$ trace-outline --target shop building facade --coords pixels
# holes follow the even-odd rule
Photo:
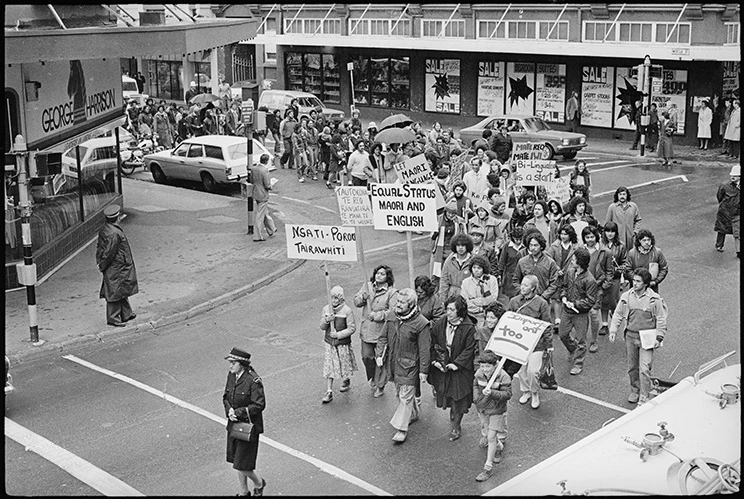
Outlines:
[[[634,69],[648,54],[659,71],[651,81],[651,100],[661,109],[677,114],[679,142],[695,143],[699,101],[705,97],[716,107],[723,106],[723,97],[739,97],[740,49],[739,5],[735,4],[334,4],[324,5],[258,4],[247,6],[224,6],[220,15],[253,15],[261,19],[256,40],[240,42],[255,48],[256,78],[268,87],[307,91],[315,94],[330,106],[348,110],[352,104],[362,111],[362,118],[376,121],[400,111],[419,121],[440,123],[457,128],[470,125],[490,114],[536,114],[557,128],[563,127],[565,105],[573,90],[578,91],[581,110],[580,131],[591,137],[630,138],[636,126],[630,117],[640,92]]]
[[[114,202],[123,205],[125,199],[117,164],[119,145],[115,131],[125,123],[121,73],[122,46],[132,58],[160,52],[193,57],[196,53],[237,42],[255,34],[255,20],[223,20],[166,26],[140,26],[123,20],[103,6],[69,5],[54,7],[43,5],[14,5],[5,7],[5,103],[4,150],[7,156],[4,179],[5,219],[5,290],[19,287],[16,265],[24,260],[19,201],[27,193],[31,202],[30,233],[37,276],[42,279],[92,240],[103,222],[103,209]],[[18,182],[22,177],[12,155],[17,135],[24,137],[27,153],[23,167],[30,177],[29,183]],[[51,162],[61,163],[58,173],[45,171]]]

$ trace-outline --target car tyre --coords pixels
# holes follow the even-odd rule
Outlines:
[[[545,160],[551,160],[554,158],[555,152],[553,148],[549,143],[545,143],[545,147],[543,151],[543,154],[542,159]]]
[[[563,154],[563,158],[567,160],[570,160],[576,157],[577,153],[577,151],[572,151],[574,152],[571,152]]]
[[[213,177],[208,173],[202,173],[201,176],[203,186],[207,192],[214,193],[216,190],[217,185]]]
[[[155,182],[160,184],[164,184],[167,182],[167,178],[160,167],[158,165],[154,165],[152,166],[151,167],[151,171],[153,178]]]
[[[132,162],[126,161],[122,161],[121,164],[121,168],[120,166],[121,172],[125,175],[131,175],[134,171],[136,164]]]

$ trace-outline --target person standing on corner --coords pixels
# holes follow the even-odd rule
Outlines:
[[[648,287],[652,279],[650,272],[644,268],[634,270],[632,280],[632,288],[622,294],[619,302],[613,314],[608,338],[610,342],[614,342],[618,331],[622,330],[626,346],[628,370],[631,388],[631,392],[628,398],[628,402],[642,404],[647,401],[651,387],[651,369],[655,349],[660,347],[666,333],[668,313],[662,297]],[[647,350],[642,347],[639,331],[655,329],[655,340],[653,346]]]
[[[274,220],[268,212],[269,192],[272,188],[272,184],[269,178],[268,167],[269,155],[265,153],[260,156],[259,164],[251,166],[250,170],[251,174],[251,181],[253,185],[253,195],[255,219],[254,220],[254,241],[266,241],[265,232],[270,238],[277,230]]]
[[[390,423],[397,430],[392,439],[399,444],[405,442],[409,425],[419,418],[419,401],[415,396],[416,386],[427,381],[430,359],[430,323],[420,312],[417,306],[417,293],[409,288],[404,288],[398,294],[398,298],[382,329],[375,351],[375,360],[378,367],[383,367],[383,361],[387,361],[390,378],[394,383],[398,400],[398,405]]]
[[[105,208],[104,213],[107,222],[99,230],[96,256],[96,260],[99,270],[104,274],[99,297],[106,299],[106,315],[108,325],[122,327],[129,321],[137,317],[132,310],[128,298],[138,293],[138,284],[134,262],[128,241],[123,231],[118,224],[121,213],[121,206],[113,204]]]
[[[266,484],[266,480],[258,476],[255,471],[259,440],[259,435],[264,431],[262,414],[266,404],[263,384],[261,379],[253,369],[250,362],[251,354],[234,347],[225,359],[230,362],[230,366],[223,398],[225,413],[228,419],[227,430],[228,430],[226,460],[237,470],[241,492],[238,496],[251,496],[247,483],[249,477],[254,484],[253,496],[262,496]],[[251,422],[253,426],[249,441],[232,438],[229,433],[233,424],[238,421],[245,422]]]
[[[658,108],[656,103],[651,103],[649,110],[649,115],[650,119],[648,129],[648,151],[653,153],[656,149],[657,145],[659,141],[659,123]]]
[[[580,109],[578,99],[578,93],[574,90],[571,95],[566,104],[565,111],[565,117],[569,132],[578,132],[578,128],[580,113]]]
[[[726,234],[733,234],[737,258],[739,258],[740,252],[740,234],[739,230],[740,220],[740,170],[741,168],[739,164],[733,166],[729,174],[730,180],[720,185],[717,194],[717,198],[719,205],[714,229],[717,233],[715,246],[717,251],[723,252],[724,243]]]
[[[707,150],[709,141],[711,137],[711,126],[713,118],[713,113],[709,106],[709,102],[706,100],[702,100],[698,115],[698,124],[697,137],[699,141],[699,149]]]
[[[740,144],[740,123],[741,119],[740,114],[740,103],[738,99],[733,101],[733,108],[731,112],[724,137],[730,145],[730,150],[729,157],[737,159],[739,158]]]

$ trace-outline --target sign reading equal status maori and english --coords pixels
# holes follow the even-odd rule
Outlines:
[[[528,143],[515,143],[512,153],[511,164],[516,166],[515,177],[516,185],[521,186],[548,186],[557,182],[555,175],[555,168],[556,162],[541,159],[546,145],[541,143]]]
[[[436,192],[437,186],[432,184],[376,184],[370,184],[370,190],[374,223],[375,229],[384,230],[423,231],[438,231],[438,226],[436,212]]]
[[[503,314],[493,332],[486,346],[486,350],[490,350],[497,354],[520,364],[525,364],[545,330],[551,325],[547,322],[509,311]]]
[[[354,227],[286,224],[287,242],[287,257],[291,259],[323,260],[332,261],[357,261],[356,233]]]
[[[362,186],[340,186],[335,188],[338,203],[340,216],[342,225],[347,226],[373,226],[373,218],[368,189]]]

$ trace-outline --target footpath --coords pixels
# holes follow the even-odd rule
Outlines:
[[[29,340],[29,317],[25,288],[5,292],[5,351],[13,364],[60,353],[82,345],[156,331],[166,326],[184,321],[255,291],[299,267],[303,261],[286,259],[285,220],[294,223],[313,223],[306,210],[284,202],[278,207],[276,197],[272,196],[270,210],[279,228],[277,234],[265,242],[253,242],[247,231],[245,200],[164,185],[124,179],[124,212],[126,216],[121,225],[130,242],[138,274],[140,293],[129,299],[137,316],[124,328],[108,326],[105,319],[105,303],[99,296],[101,276],[95,265],[96,244],[94,240],[74,255],[36,286],[39,337],[45,344],[35,347]],[[603,155],[651,163],[660,161],[653,152],[642,157],[625,141],[590,139],[588,147],[577,157]],[[736,162],[720,155],[720,148],[703,151],[693,147],[675,145],[675,159],[686,167],[729,168]],[[565,166],[573,162],[559,161]]]

